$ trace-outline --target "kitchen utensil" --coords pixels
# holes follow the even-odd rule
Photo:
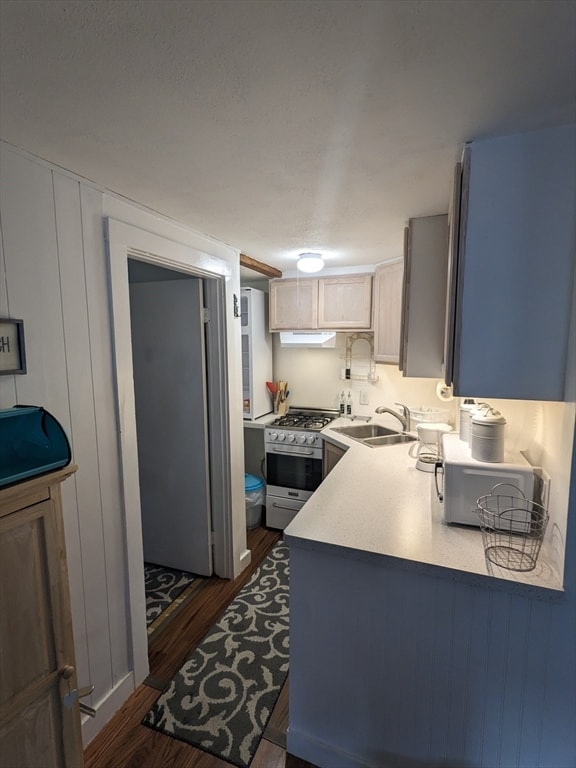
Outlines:
[[[287,409],[287,382],[283,381],[278,381],[278,408],[277,412],[281,415],[285,414]]]

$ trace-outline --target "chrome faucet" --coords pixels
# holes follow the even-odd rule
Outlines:
[[[401,403],[396,403],[394,404],[402,409],[402,414],[406,423],[405,431],[411,431],[411,421],[410,412],[409,408],[405,405]]]
[[[400,422],[402,426],[403,431],[409,431],[409,411],[407,407],[401,404],[396,404],[403,408],[404,415],[399,414],[398,412],[392,409],[385,406],[376,407],[375,412],[379,414],[382,413],[388,413],[396,417]]]

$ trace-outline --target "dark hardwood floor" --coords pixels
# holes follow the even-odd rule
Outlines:
[[[169,681],[259,565],[273,545],[281,538],[280,533],[263,528],[248,531],[248,546],[252,551],[252,563],[234,582],[214,577],[207,579],[188,601],[151,635],[149,642],[150,676],[146,683],[140,686],[85,750],[85,768],[231,768],[231,764],[178,740],[155,731],[141,724],[141,720],[159,695],[159,688]],[[311,764],[287,754],[283,745],[288,719],[288,681],[282,691],[250,768],[315,768]]]

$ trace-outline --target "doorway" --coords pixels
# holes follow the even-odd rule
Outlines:
[[[170,282],[190,282],[203,297],[202,315],[209,320],[204,326],[205,360],[205,419],[207,426],[207,444],[208,466],[217,468],[217,472],[208,472],[207,500],[212,522],[212,566],[215,574],[225,578],[233,577],[235,564],[233,547],[230,427],[230,412],[228,402],[228,357],[225,308],[226,280],[230,273],[228,265],[220,259],[210,257],[187,246],[112,219],[106,219],[109,254],[110,282],[113,322],[120,452],[123,483],[130,622],[132,631],[132,654],[135,686],[146,678],[149,669],[145,603],[139,455],[131,330],[129,267],[131,262],[161,268],[169,273]],[[155,409],[160,410],[163,404],[156,402]]]
[[[203,576],[212,576],[210,472],[208,450],[207,389],[203,312],[204,308],[203,279],[128,258],[131,330],[144,562]]]

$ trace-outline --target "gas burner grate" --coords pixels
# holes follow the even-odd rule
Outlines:
[[[320,431],[332,421],[336,416],[335,414],[323,413],[305,413],[291,412],[275,420],[271,426],[277,427],[308,430],[315,431]]]

